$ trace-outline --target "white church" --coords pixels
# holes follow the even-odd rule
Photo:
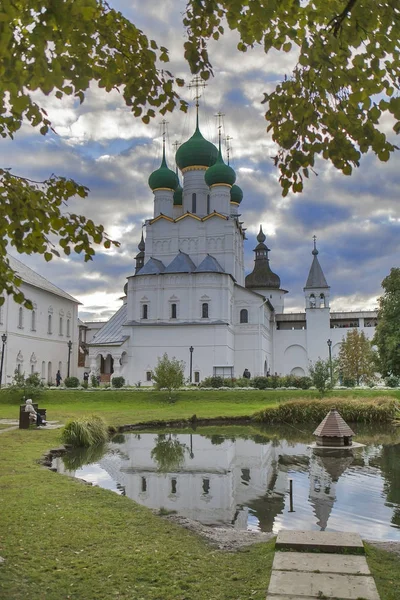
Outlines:
[[[334,358],[349,328],[356,327],[370,339],[374,336],[377,315],[375,311],[351,312],[330,312],[330,289],[319,262],[315,239],[310,269],[304,285],[305,311],[297,313],[284,313],[284,298],[287,291],[282,288],[279,276],[271,270],[266,239],[261,226],[257,239],[253,272],[245,276],[244,255],[245,229],[238,213],[244,194],[236,182],[236,172],[223,160],[221,149],[205,139],[201,133],[197,114],[196,128],[191,138],[179,147],[175,156],[177,173],[167,167],[164,142],[161,166],[149,176],[149,185],[154,195],[154,214],[145,224],[146,234],[140,240],[135,269],[124,288],[122,306],[111,319],[86,340],[86,369],[107,382],[112,376],[123,375],[127,384],[152,385],[152,372],[163,353],[184,361],[186,378],[196,384],[208,376],[241,377],[246,367],[253,376],[272,374],[306,375],[310,361],[328,357],[329,348]],[[90,332],[92,324],[86,323],[86,330]]]

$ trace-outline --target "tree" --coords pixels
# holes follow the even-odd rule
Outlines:
[[[153,373],[152,378],[155,381],[157,390],[163,389],[167,389],[169,394],[169,400],[172,401],[172,391],[177,389],[184,384],[184,373],[185,363],[176,359],[175,357],[169,359],[168,354],[165,352],[162,358],[158,358],[158,364]]]
[[[380,372],[384,376],[400,376],[400,268],[392,268],[389,275],[382,282],[382,286],[384,293],[378,300],[379,307],[378,312],[378,321],[373,342],[378,348]]]
[[[342,342],[339,353],[338,362],[338,367],[343,379],[353,380],[358,386],[361,380],[367,382],[371,382],[375,379],[376,363],[375,353],[373,351],[371,342],[367,339],[364,332],[359,332],[356,328],[347,332],[347,336]]]
[[[303,177],[308,178],[318,156],[327,160],[346,175],[350,175],[354,166],[359,166],[361,156],[371,149],[381,161],[387,161],[397,148],[388,139],[382,124],[386,117],[391,115],[395,134],[400,131],[399,69],[400,65],[400,24],[398,3],[393,0],[327,0],[323,2],[283,0],[244,0],[240,2],[229,0],[189,0],[184,20],[188,33],[188,40],[185,44],[185,55],[193,71],[206,79],[212,74],[212,67],[208,53],[207,43],[211,39],[217,40],[223,36],[225,23],[239,34],[238,51],[246,52],[254,46],[262,44],[267,54],[272,50],[287,52],[294,50],[297,54],[297,63],[291,75],[278,84],[272,92],[264,94],[264,101],[267,105],[266,119],[273,138],[279,147],[275,162],[280,171],[280,182],[285,196],[291,188],[295,192],[303,191]]]
[[[240,34],[238,50],[244,52],[261,43],[267,54],[272,50],[297,53],[297,64],[292,73],[263,97],[267,107],[266,118],[278,151],[274,161],[279,170],[283,195],[302,191],[304,178],[313,172],[317,156],[327,160],[346,175],[350,175],[354,166],[359,166],[361,155],[371,150],[385,162],[397,148],[386,136],[387,117],[392,117],[394,133],[400,132],[399,68],[400,64],[400,23],[398,6],[394,0],[328,0],[324,2],[283,0],[276,2],[269,0],[188,0],[183,20],[188,36],[184,46],[184,54],[192,72],[207,80],[213,73],[207,47],[208,39],[218,40],[224,33],[224,25]],[[146,123],[159,112],[164,114],[178,106],[186,111],[186,103],[179,98],[176,88],[185,82],[159,66],[169,61],[168,50],[150,39],[104,0],[5,0],[0,4],[0,135],[12,138],[25,120],[45,135],[52,129],[49,117],[40,105],[40,92],[61,98],[69,94],[82,103],[92,80],[107,91],[117,89],[134,114]],[[53,175],[43,182],[34,182],[10,172],[8,166],[0,170],[1,225],[0,262],[0,292],[13,293],[15,301],[31,306],[17,288],[20,282],[10,268],[6,258],[7,243],[15,246],[18,252],[43,254],[47,261],[59,253],[82,252],[86,260],[92,260],[94,242],[108,247],[115,243],[106,236],[104,228],[79,215],[65,213],[60,209],[74,194],[86,198],[88,191],[86,187],[64,177]]]
[[[333,365],[327,360],[318,359],[315,363],[310,363],[309,368],[309,374],[313,384],[322,395],[328,390],[333,387],[333,377],[331,377],[331,365],[332,367],[332,375],[333,373]]]
[[[164,434],[158,434],[156,444],[151,453],[151,457],[157,462],[159,471],[162,472],[176,471],[183,465],[185,458],[185,453],[189,450],[187,446],[179,441],[176,434],[169,434],[168,437]]]
[[[170,72],[159,68],[159,64],[168,62],[168,51],[146,36],[104,0],[3,0],[0,11],[0,136],[13,138],[24,121],[39,129],[44,136],[52,129],[48,115],[40,105],[40,93],[53,94],[60,99],[65,95],[72,95],[82,104],[91,81],[95,81],[107,91],[117,88],[135,116],[140,116],[146,124],[155,114],[155,108],[162,113],[172,110],[178,102],[184,110],[185,103],[179,100],[173,84],[183,85],[182,80],[174,78]],[[32,308],[31,302],[17,289],[21,282],[10,267],[6,254],[9,242],[20,253],[40,253],[48,261],[64,252],[67,256],[73,251],[84,254],[85,262],[94,256],[93,244],[102,244],[107,248],[118,244],[107,237],[103,227],[80,215],[70,214],[61,209],[75,194],[84,199],[88,194],[88,188],[62,176],[51,175],[47,180],[39,182],[32,181],[20,174],[12,174],[8,166],[0,169],[0,293],[13,294],[15,301]],[[0,305],[5,301],[0,296]]]

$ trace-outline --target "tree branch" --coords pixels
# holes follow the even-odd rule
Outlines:
[[[328,22],[327,29],[332,29],[334,37],[337,37],[342,27],[343,22],[347,17],[350,13],[355,4],[356,4],[357,0],[348,0],[347,4],[343,11],[338,15],[335,16]]]

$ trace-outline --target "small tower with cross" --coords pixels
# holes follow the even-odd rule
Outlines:
[[[329,336],[330,326],[329,287],[318,259],[318,253],[316,242],[317,236],[313,235],[313,248],[312,252],[313,258],[307,280],[304,288],[306,307],[307,339],[308,341],[308,359],[314,362],[320,358],[326,358],[327,352],[327,340]]]

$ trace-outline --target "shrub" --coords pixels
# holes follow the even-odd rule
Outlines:
[[[39,375],[39,373],[32,373],[27,377],[24,384],[30,387],[43,387],[43,383]]]
[[[386,378],[385,381],[386,386],[393,388],[399,387],[400,379],[400,378],[392,375]]]
[[[302,399],[284,402],[275,407],[269,407],[255,414],[253,418],[256,422],[272,423],[282,423],[311,422],[320,423],[332,407],[336,407],[345,421],[350,422],[372,423],[379,422],[390,422],[395,418],[398,407],[398,403],[396,400],[383,397],[369,400],[361,400],[349,398],[309,399]]]
[[[312,382],[311,378],[306,376],[302,376],[297,378],[297,387],[304,390],[308,389],[312,386]]]
[[[90,417],[73,420],[67,423],[62,432],[61,436],[64,443],[69,444],[75,447],[87,447],[95,445],[104,444],[108,439],[108,429],[106,424],[102,418],[95,415]]]
[[[125,384],[125,378],[121,376],[115,376],[117,377],[113,377],[111,382],[113,387],[116,388],[122,388]]]
[[[355,387],[356,383],[356,381],[354,378],[346,376],[344,376],[342,380],[342,386],[346,387],[351,388]]]
[[[92,375],[91,378],[91,383],[92,387],[99,387],[99,383],[96,375]]]
[[[85,389],[88,389],[88,381],[84,380],[81,382],[81,386]]]
[[[76,377],[67,377],[64,379],[64,383],[67,388],[75,388],[79,387],[80,383],[78,378]]]
[[[251,380],[247,378],[243,377],[241,378],[236,379],[235,383],[235,387],[251,387]]]
[[[251,381],[251,385],[257,389],[265,389],[270,388],[272,387],[271,382],[272,377],[258,376],[254,377]]]
[[[212,377],[208,377],[204,379],[201,383],[201,387],[205,387],[210,388],[210,387],[215,388],[219,388],[224,386],[225,385],[225,381],[222,377],[218,376],[214,376]]]

